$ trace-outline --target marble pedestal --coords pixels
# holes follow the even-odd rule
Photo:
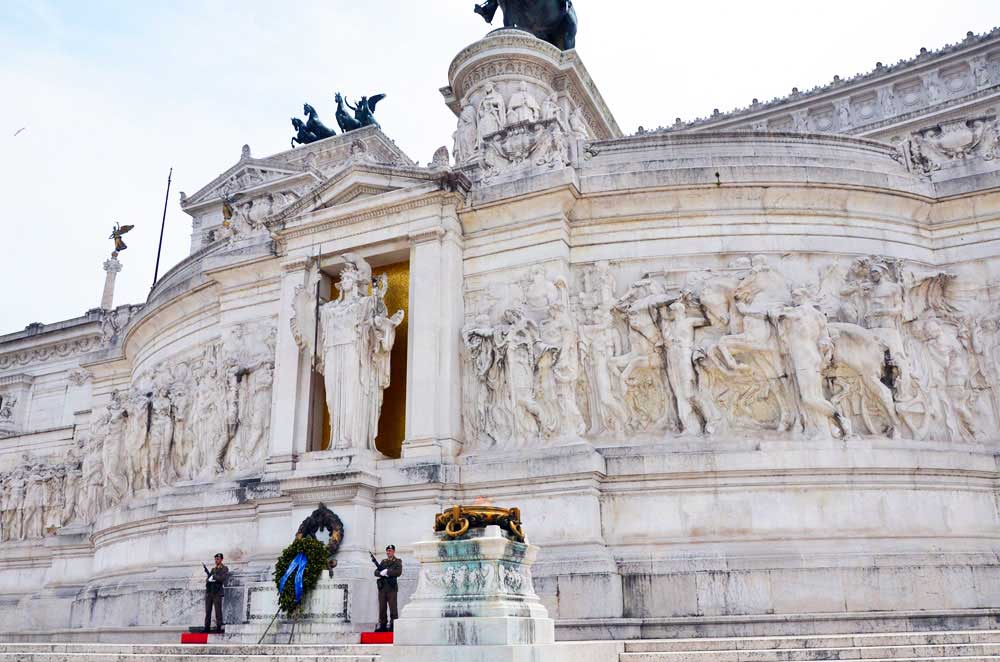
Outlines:
[[[496,525],[472,531],[461,539],[421,542],[414,545],[414,555],[421,565],[416,593],[403,610],[395,626],[395,645],[383,655],[390,661],[463,662],[507,662],[536,660],[580,660],[581,647],[570,644],[555,644],[554,624],[534,590],[531,569],[539,552],[539,547],[514,541]],[[595,660],[612,660],[613,651],[599,646],[583,655]]]
[[[264,644],[287,644],[356,643],[357,637],[350,619],[350,584],[330,577],[329,571],[324,571],[323,576],[312,591],[303,598],[303,605],[297,616],[291,618],[283,614],[267,629],[278,608],[278,594],[273,581],[256,583],[249,586],[243,623],[226,625],[225,640],[235,643],[256,644],[267,630]]]

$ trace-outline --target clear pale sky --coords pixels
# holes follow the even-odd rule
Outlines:
[[[450,144],[455,121],[440,95],[452,56],[490,29],[472,10],[475,0],[297,0],[293,2],[250,0],[0,0],[0,242],[0,334],[19,330],[31,322],[52,322],[77,316],[99,304],[104,275],[101,266],[113,247],[107,237],[114,221],[138,226],[127,236],[115,304],[144,302],[151,285],[168,168],[174,167],[161,274],[188,255],[190,221],[179,209],[179,191],[193,193],[238,160],[244,142],[260,157],[286,149],[291,135],[290,116],[300,116],[303,101],[314,105],[328,125],[335,126],[333,94],[339,90],[351,98],[385,91],[389,96],[377,109],[382,129],[414,159],[426,165],[437,147]],[[821,3],[805,0],[666,2],[651,0],[574,0],[581,22],[577,49],[626,133],[688,119],[785,94],[872,69],[876,61],[890,63],[1000,25],[998,0],[843,0]]]

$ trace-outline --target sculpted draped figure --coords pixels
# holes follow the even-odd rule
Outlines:
[[[507,118],[507,124],[513,124],[523,122],[531,122],[537,120],[541,113],[541,109],[533,94],[528,90],[527,83],[523,81],[519,85],[516,92],[512,95],[508,105]]]
[[[507,117],[506,104],[503,97],[496,89],[492,82],[488,82],[485,87],[485,93],[478,106],[478,119],[477,130],[480,149],[487,137],[505,128]]]
[[[163,489],[186,479],[212,480],[219,473],[260,471],[263,467],[269,435],[274,352],[274,327],[266,323],[234,327],[224,341],[207,346],[199,356],[158,365],[136,375],[128,386],[111,393],[107,405],[95,412],[91,425],[62,457],[32,458],[25,456],[17,467],[0,475],[0,541],[33,540],[69,525],[86,525],[94,522],[103,510],[121,505],[137,493]]]
[[[403,320],[403,310],[389,317],[384,301],[388,282],[381,278],[373,285],[371,267],[360,256],[348,254],[344,256],[347,264],[340,275],[337,298],[320,306],[320,350],[322,357],[320,368],[325,380],[327,405],[331,423],[331,447],[338,450],[359,449],[374,449],[384,389],[389,385],[389,355],[395,340],[395,330]]]
[[[1000,317],[987,308],[988,297],[956,299],[952,273],[915,269],[898,260],[876,256],[847,260],[828,259],[811,283],[792,282],[787,273],[802,274],[799,264],[784,265],[776,258],[753,256],[713,269],[675,269],[645,272],[619,296],[614,269],[606,261],[579,268],[575,280],[580,288],[571,296],[568,277],[550,278],[540,266],[530,269],[527,279],[468,292],[467,308],[473,319],[463,331],[467,362],[463,394],[468,451],[516,449],[582,438],[613,441],[629,436],[651,440],[682,436],[823,440],[873,436],[959,442],[977,441],[1000,424]]]

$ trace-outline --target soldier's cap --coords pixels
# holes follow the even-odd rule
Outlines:
[[[222,553],[216,553],[214,557],[215,558],[224,558]]]
[[[396,549],[395,545],[389,544],[391,545],[387,545],[386,550],[391,550],[395,551]]]

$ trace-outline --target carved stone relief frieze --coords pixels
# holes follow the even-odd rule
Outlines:
[[[904,144],[904,148],[910,169],[926,176],[945,168],[956,166],[969,159],[976,158],[988,161],[995,159],[1000,153],[1000,124],[994,116],[984,116],[969,118],[961,118],[945,122],[913,132]]]
[[[14,542],[39,539],[65,526],[83,521],[87,507],[83,479],[83,462],[81,458],[86,457],[85,444],[81,441],[80,445],[69,449],[62,458],[33,458],[25,452],[15,467],[0,474],[0,542]]]
[[[832,266],[810,283],[793,282],[766,256],[735,260],[727,269],[686,272],[652,272],[619,292],[613,268],[605,262],[579,269],[573,295],[566,278],[537,267],[517,286],[498,297],[468,292],[463,407],[468,452],[533,447],[559,439],[691,436],[721,437],[754,433],[773,438],[844,439],[865,435],[941,441],[976,441],[1000,421],[1000,316],[963,311],[952,301],[953,275],[943,272],[926,272],[896,260],[875,256]]]
[[[142,305],[136,305],[126,304],[113,309],[115,310],[104,311],[101,322],[101,330],[100,345],[106,347],[120,341],[124,338],[124,333],[130,323],[142,309]]]
[[[522,80],[514,82],[486,82],[481,90],[466,100],[459,114],[458,125],[453,137],[456,164],[460,166],[472,164],[478,165],[486,179],[515,170],[562,168],[570,163],[572,141],[588,139],[591,133],[583,109],[557,93],[548,93]]]
[[[135,375],[127,388],[112,392],[109,405],[96,412],[90,427],[87,449],[79,468],[76,520],[91,522],[102,510],[117,505],[138,493],[153,492],[181,481],[210,480],[220,474],[245,475],[262,469],[269,438],[276,328],[268,323],[233,326],[219,342],[204,346],[199,355],[157,365]]]

